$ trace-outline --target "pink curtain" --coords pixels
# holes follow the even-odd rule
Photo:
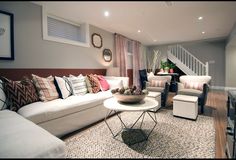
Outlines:
[[[124,36],[117,34],[115,34],[115,45],[116,57],[115,66],[119,67],[120,69],[120,76],[127,77],[127,64],[126,66],[127,60],[127,38],[124,37]]]
[[[137,86],[137,87],[141,88],[140,81],[140,77],[139,73],[140,67],[140,52],[141,46],[140,42],[136,41],[132,41],[133,43],[132,47],[133,45],[133,85]]]

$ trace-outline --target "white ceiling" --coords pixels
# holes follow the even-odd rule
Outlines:
[[[33,2],[33,3],[46,6],[48,11],[52,14],[78,22],[86,22],[113,33],[119,33],[131,38],[139,41],[145,45],[150,45],[174,43],[179,42],[199,40],[204,39],[224,37],[228,36],[236,20],[236,2],[226,2],[222,1],[208,2],[176,2],[178,1],[171,2],[170,7],[165,1],[153,2],[147,2],[143,1],[136,2],[132,1],[128,2],[121,1],[109,2],[104,1],[76,2],[45,2],[47,1],[39,2]],[[110,17],[104,17],[104,11],[110,11]],[[197,20],[199,16],[203,17],[202,21]],[[206,34],[201,34],[203,30]],[[140,29],[140,33],[136,32]],[[157,42],[153,42],[156,38]]]

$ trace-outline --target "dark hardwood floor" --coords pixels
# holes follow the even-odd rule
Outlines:
[[[225,154],[225,150],[226,138],[225,134],[227,121],[226,119],[227,115],[226,116],[227,110],[227,92],[223,91],[212,90],[208,93],[208,97],[207,102],[205,107],[205,111],[203,115],[210,116],[214,118],[216,135],[216,140],[215,138],[216,146],[216,154],[215,158],[227,158]],[[167,108],[172,109],[173,100],[174,93],[170,92],[169,95],[167,104]]]

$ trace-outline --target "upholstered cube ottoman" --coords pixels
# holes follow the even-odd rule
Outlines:
[[[152,109],[152,111],[157,112],[158,108],[159,110],[161,106],[161,93],[159,92],[152,92],[150,90],[147,96],[148,97],[150,97],[156,100],[157,102],[158,100],[158,106],[154,109]]]
[[[173,97],[173,115],[176,116],[182,117],[190,119],[194,119],[195,120],[197,119],[198,111],[198,97],[194,96],[181,95],[177,95]]]

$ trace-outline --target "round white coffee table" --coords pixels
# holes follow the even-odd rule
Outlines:
[[[123,131],[132,130],[136,123],[142,118],[141,125],[140,123],[139,131],[142,133],[143,137],[142,139],[129,144],[130,145],[132,145],[147,140],[154,129],[157,123],[156,116],[155,112],[151,111],[158,106],[158,101],[155,100],[155,99],[147,97],[143,98],[145,99],[139,103],[134,104],[126,103],[122,103],[118,102],[114,97],[112,98],[106,99],[103,103],[105,108],[109,109],[105,117],[105,122],[106,124],[113,136],[113,138],[115,138]],[[140,116],[138,118],[130,128],[127,127],[121,118],[120,114],[119,116],[120,111],[126,111],[133,112],[135,111],[142,112]],[[110,116],[113,111],[115,114],[119,119],[122,125],[124,126],[118,133],[114,134],[111,128],[108,124],[107,121],[107,117],[109,117]],[[150,132],[146,135],[142,130],[142,126],[145,115],[146,114],[150,116],[154,123],[154,125]],[[154,115],[153,117],[151,114],[152,112]]]

